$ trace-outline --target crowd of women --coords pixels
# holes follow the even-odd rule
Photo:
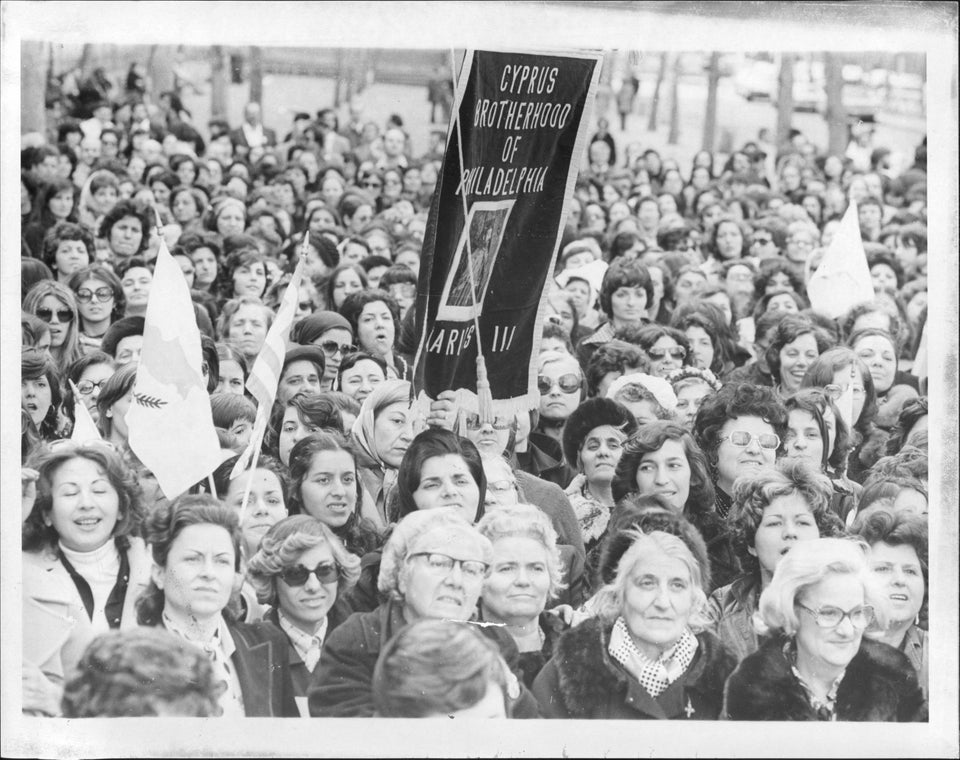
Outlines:
[[[342,129],[333,110],[297,115],[295,130],[275,145],[256,122],[210,135],[209,143],[180,140],[174,127],[190,117],[175,102],[151,115],[135,100],[59,126],[58,143],[24,150],[22,184],[23,709],[39,715],[344,716],[925,721],[928,684],[927,408],[922,331],[926,318],[925,143],[910,168],[891,177],[888,150],[824,156],[798,133],[771,157],[755,142],[723,159],[701,151],[688,166],[630,143],[612,164],[609,133],[593,143],[569,206],[557,267],[548,279],[537,381],[541,404],[527,414],[483,420],[441,393],[424,419],[409,402],[419,255],[441,157],[436,149],[414,161],[399,117],[384,126],[364,122],[357,103]],[[160,236],[183,269],[202,336],[203,370],[224,459],[209,481],[170,501],[128,447],[126,424]],[[834,235],[849,198],[855,199],[876,296],[834,320],[809,308],[804,285]],[[307,268],[262,452],[239,478],[229,477],[251,434],[257,408],[244,386],[299,257]],[[100,439],[70,440],[81,409],[99,426]]]

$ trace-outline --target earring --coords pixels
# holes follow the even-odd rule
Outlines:
[[[112,410],[107,410],[106,415],[108,418],[112,418]]]

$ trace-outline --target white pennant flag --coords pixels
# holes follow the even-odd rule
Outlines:
[[[874,291],[860,232],[856,202],[852,199],[819,266],[807,284],[807,293],[813,309],[835,319],[847,312],[851,307],[874,298]]]
[[[213,423],[209,397],[202,374],[201,339],[189,290],[181,270],[161,237],[145,318],[142,352],[133,391],[133,399],[126,417],[130,448],[147,468],[154,474],[165,496],[171,500],[210,474],[222,461],[218,437]]]
[[[81,445],[91,441],[100,441],[102,438],[96,424],[82,400],[80,392],[73,380],[67,378],[74,395],[74,426],[71,435],[71,440]]]

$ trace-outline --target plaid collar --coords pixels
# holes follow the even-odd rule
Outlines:
[[[650,659],[637,648],[630,634],[623,617],[617,619],[611,632],[610,641],[608,648],[609,654],[637,680],[652,697],[656,698],[684,673],[689,668],[698,647],[698,641],[688,628],[684,629],[683,633],[673,647],[665,651],[655,660]]]
[[[328,624],[327,619],[324,618],[321,625],[315,634],[311,635],[299,628],[291,622],[281,609],[278,609],[278,620],[281,628],[291,641],[297,653],[306,665],[308,670],[312,673],[319,659]]]

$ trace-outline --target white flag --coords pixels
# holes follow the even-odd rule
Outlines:
[[[173,499],[210,474],[222,461],[218,437],[213,422],[209,398],[203,378],[201,342],[189,289],[179,266],[169,253],[166,243],[161,239],[146,311],[142,351],[133,391],[133,399],[126,417],[130,447],[145,466],[153,472],[165,496]]]
[[[81,445],[90,441],[98,441],[102,440],[100,433],[88,410],[82,400],[79,390],[73,381],[67,378],[74,395],[74,426],[71,435],[71,440]]]
[[[852,199],[819,266],[807,284],[807,292],[812,308],[834,319],[840,317],[855,305],[874,298],[874,291],[860,232],[856,202]]]

